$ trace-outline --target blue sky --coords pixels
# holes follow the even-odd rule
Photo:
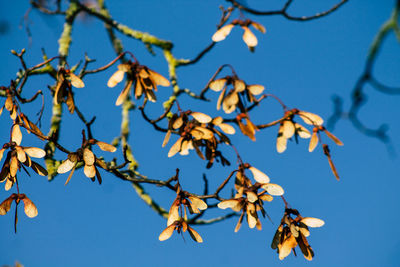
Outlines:
[[[257,143],[237,133],[232,139],[243,159],[263,171],[284,188],[286,200],[304,216],[318,217],[326,222],[325,226],[311,231],[309,241],[316,254],[312,262],[308,262],[299,254],[297,258],[291,255],[281,262],[269,245],[283,213],[283,204],[279,197],[265,207],[274,222],[262,220],[263,231],[249,229],[245,224],[237,234],[233,232],[237,219],[233,218],[214,225],[193,227],[203,236],[204,244],[195,243],[186,235],[186,243],[176,233],[168,241],[160,242],[157,237],[166,226],[166,221],[152,211],[136,194],[131,185],[103,172],[103,184],[90,183],[81,170],[76,171],[67,187],[63,185],[68,175],[59,175],[50,183],[45,177],[20,175],[20,186],[39,208],[39,216],[30,220],[20,211],[18,235],[13,233],[13,214],[0,217],[0,264],[12,264],[17,260],[27,266],[237,266],[255,264],[276,266],[399,266],[400,230],[396,225],[400,217],[397,211],[399,200],[399,157],[391,158],[382,142],[362,135],[346,120],[338,123],[333,133],[346,144],[341,148],[330,143],[332,155],[341,177],[340,183],[335,180],[320,147],[310,154],[307,149],[308,142],[289,143],[286,153],[278,154],[275,149],[275,139],[279,128],[275,127],[256,133]],[[241,31],[235,28],[227,39],[219,44],[198,63],[178,70],[180,86],[199,92],[221,64],[228,63],[233,65],[238,75],[248,83],[263,84],[268,92],[278,95],[287,106],[316,113],[327,119],[332,113],[332,95],[344,97],[344,106],[349,108],[351,91],[363,68],[370,43],[381,25],[390,15],[394,1],[352,0],[330,16],[310,22],[288,21],[281,17],[247,17],[263,24],[268,32],[264,35],[256,33],[259,43],[253,55],[241,40]],[[172,41],[175,45],[173,52],[178,57],[191,58],[210,42],[220,17],[219,5],[227,6],[224,1],[124,1],[107,1],[110,11],[115,19],[134,28]],[[216,188],[235,167],[215,166],[209,170],[204,169],[206,164],[195,155],[166,157],[174,137],[165,149],[160,148],[164,137],[142,119],[138,111],[131,114],[132,130],[130,141],[134,154],[140,165],[140,172],[152,178],[167,179],[173,175],[177,167],[181,169],[181,183],[186,190],[201,193],[203,172],[209,177],[211,190]],[[7,85],[20,67],[18,59],[10,54],[9,50],[27,48],[26,59],[31,66],[41,62],[41,47],[51,56],[57,54],[58,40],[63,24],[62,18],[45,16],[34,10],[30,13],[32,40],[30,47],[25,31],[18,26],[28,7],[27,1],[1,1],[0,6],[1,19],[9,22],[9,33],[1,35],[0,50],[0,85]],[[108,88],[105,84],[117,67],[113,67],[102,74],[85,77],[85,87],[74,91],[78,106],[87,117],[97,116],[93,129],[97,139],[109,142],[120,133],[120,108],[113,105],[122,87]],[[102,23],[94,19],[75,24],[69,62],[72,66],[84,57],[84,53],[97,60],[91,68],[103,66],[115,57]],[[362,120],[374,128],[386,122],[389,126],[394,148],[399,152],[398,97],[381,94],[367,87],[368,101],[360,113]],[[399,47],[392,33],[386,40],[374,70],[378,79],[394,86],[400,84],[398,73],[400,65]],[[140,42],[121,37],[126,49],[134,53],[141,63],[167,77],[168,70],[161,50],[155,48],[156,56],[151,56]],[[71,115],[64,109],[61,140],[70,151],[80,146],[80,131],[84,126],[75,115]],[[268,98],[251,116],[256,123],[266,123],[281,117],[280,105]],[[196,102],[183,95],[180,101],[181,106],[215,116],[224,114],[215,110],[218,94],[210,91],[206,94],[212,101],[208,103]],[[293,15],[308,15],[329,8],[335,1],[295,1],[290,11]],[[168,209],[175,197],[173,192],[146,185],[146,190]],[[48,77],[33,77],[28,83],[24,92],[28,96],[52,83]],[[159,101],[155,104],[150,103],[149,112],[154,118],[162,112],[161,103],[168,98],[172,88],[160,88],[157,94]],[[10,123],[7,113],[0,116],[0,140],[7,143]],[[269,6],[262,2],[248,0],[248,5],[265,9],[279,8],[283,2],[275,0]],[[47,133],[51,102],[50,93],[46,92],[47,101],[42,128]],[[40,101],[22,107],[25,113],[35,114],[41,106]],[[44,146],[39,140],[24,134],[23,145]],[[219,210],[210,212],[209,217],[227,213]],[[231,162],[235,162],[235,154],[226,149]],[[108,159],[122,154],[119,150],[116,155],[102,153]],[[1,189],[0,201],[10,194]],[[65,154],[59,152],[56,158],[64,160]]]

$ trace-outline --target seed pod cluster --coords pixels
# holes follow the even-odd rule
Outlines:
[[[324,225],[324,221],[320,219],[316,218],[308,217],[302,217],[298,211],[294,209],[290,209],[286,208],[283,217],[279,226],[275,234],[271,245],[272,249],[276,249],[279,255],[279,259],[282,260],[288,256],[292,250],[296,256],[295,248],[299,246],[303,254],[306,259],[311,261],[314,256],[314,252],[308,242],[307,238],[310,234],[309,227],[320,227]],[[292,218],[293,215],[296,218]]]

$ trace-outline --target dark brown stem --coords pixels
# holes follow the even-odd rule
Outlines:
[[[336,10],[348,1],[349,0],[342,0],[329,9],[311,16],[303,16],[299,17],[293,16],[287,13],[287,10],[293,1],[294,0],[289,0],[285,3],[283,8],[279,10],[271,11],[261,11],[247,7],[246,6],[239,3],[238,1],[234,0],[225,0],[231,3],[235,7],[241,10],[254,15],[260,15],[264,16],[279,15],[283,16],[287,19],[289,20],[300,21],[308,21],[316,19],[321,18],[330,14]]]

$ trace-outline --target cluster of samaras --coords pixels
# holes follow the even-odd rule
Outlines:
[[[20,145],[22,140],[22,134],[18,124],[14,124],[11,131],[10,141],[4,144],[0,152],[0,163],[6,151],[5,159],[0,172],[0,182],[5,182],[5,190],[9,191],[16,183],[17,187],[17,194],[13,193],[0,204],[0,215],[4,215],[10,211],[12,202],[16,204],[14,225],[15,233],[18,219],[17,208],[21,200],[24,204],[24,210],[26,215],[31,218],[36,217],[38,213],[37,209],[33,202],[24,194],[20,194],[19,191],[17,175],[18,171],[24,170],[29,175],[26,167],[30,168],[39,175],[44,176],[48,175],[46,169],[31,159],[31,157],[38,158],[43,158],[46,154],[44,150],[36,147],[25,147]]]
[[[188,111],[184,112],[180,112],[180,114],[174,114],[169,121],[168,131],[167,132],[162,145],[164,147],[168,142],[172,132],[176,133],[179,137],[177,141],[173,144],[168,153],[168,157],[172,157],[178,152],[182,155],[187,155],[191,149],[195,149],[200,158],[209,160],[208,161],[207,169],[211,167],[215,159],[225,165],[230,165],[229,161],[222,156],[221,152],[217,150],[220,143],[230,144],[229,138],[225,134],[235,134],[235,129],[228,124],[224,123],[222,117],[212,118],[204,113]],[[204,148],[205,152],[205,157],[202,152],[200,148]]]
[[[243,35],[243,40],[248,47],[250,51],[254,52],[255,46],[257,46],[258,42],[257,38],[256,37],[249,28],[250,25],[262,33],[266,33],[266,31],[265,27],[261,24],[248,19],[243,20],[235,19],[230,23],[222,27],[216,31],[212,37],[213,42],[218,42],[224,40],[230,33],[234,26],[238,26],[242,28],[244,32]]]
[[[260,212],[264,218],[267,214],[264,208],[264,201],[270,202],[273,200],[273,196],[281,196],[285,193],[281,186],[270,182],[270,178],[264,173],[247,163],[245,164],[241,164],[236,171],[235,187],[236,193],[233,199],[224,200],[218,203],[218,207],[222,209],[230,208],[236,212],[242,212],[235,228],[235,232],[239,231],[240,228],[245,215],[250,229],[255,227],[259,230],[263,229],[257,212]],[[246,170],[248,170],[252,173],[255,183],[250,180],[246,174]]]
[[[114,87],[123,80],[124,76],[126,76],[126,82],[124,88],[118,97],[115,103],[117,106],[122,104],[128,97],[132,87],[134,87],[134,95],[137,100],[140,96],[145,95],[145,99],[155,103],[156,99],[157,99],[154,91],[157,91],[157,85],[166,86],[170,85],[170,81],[158,73],[148,68],[147,66],[141,65],[136,61],[127,61],[129,62],[118,65],[118,69],[110,78],[107,83],[108,87]],[[61,67],[57,74],[57,83],[54,90],[54,103],[57,104],[65,102],[71,114],[74,113],[75,107],[75,103],[73,95],[72,87],[81,88],[86,86],[79,76],[75,75],[71,70]]]
[[[71,178],[77,166],[84,165],[84,172],[85,176],[89,178],[94,182],[96,175],[99,185],[103,182],[100,174],[96,166],[106,169],[107,168],[102,160],[99,160],[92,151],[91,148],[92,145],[97,145],[101,150],[109,152],[115,152],[116,148],[110,144],[93,139],[86,140],[84,133],[81,147],[74,152],[69,153],[66,160],[61,163],[57,168],[57,172],[61,174],[71,171],[65,183],[66,186]]]
[[[18,173],[22,170],[29,174],[27,168],[31,168],[33,171],[42,176],[48,176],[47,170],[30,158],[42,158],[46,156],[46,152],[42,148],[21,146],[22,137],[21,127],[25,128],[28,133],[32,133],[42,140],[50,140],[52,139],[44,135],[36,125],[29,120],[27,116],[20,111],[20,105],[16,96],[15,89],[12,87],[5,89],[7,98],[4,105],[0,110],[0,115],[4,109],[10,112],[10,116],[12,123],[9,142],[5,143],[0,150],[0,163],[5,157],[0,173],[0,182],[5,182],[5,190],[9,191],[15,184],[17,192],[12,194],[0,204],[0,215],[4,215],[10,211],[12,202],[16,203],[15,217],[14,224],[15,232],[18,219],[17,212],[17,207],[22,201],[25,207],[24,210],[27,216],[31,218],[36,217],[38,212],[36,207],[26,194],[20,193],[20,187],[18,181]],[[72,170],[67,180],[66,184],[68,183],[76,167],[84,166],[84,171],[85,175],[93,180],[96,175],[100,184],[101,182],[101,176],[96,166],[106,169],[107,167],[104,162],[98,159],[91,150],[91,146],[95,144],[104,151],[114,152],[116,148],[109,144],[93,139],[86,140],[84,130],[83,133],[83,139],[81,148],[74,152],[68,153],[68,159],[61,163],[57,168],[58,173],[64,173]],[[75,86],[80,83],[80,79],[68,70],[61,69],[58,74],[58,78],[63,81],[56,86],[55,103],[61,103],[64,99],[71,112],[71,99],[67,100],[72,97],[71,84]]]
[[[275,234],[271,245],[272,249],[276,249],[279,255],[279,258],[282,260],[289,255],[292,250],[296,256],[295,247],[299,246],[304,256],[308,260],[312,260],[314,253],[312,249],[307,240],[307,238],[310,234],[309,227],[320,227],[324,225],[324,221],[320,219],[316,218],[308,217],[302,217],[297,210],[293,209],[286,208],[284,215],[278,228]],[[297,216],[292,219],[292,215]]]
[[[206,203],[202,200],[194,195],[188,192],[182,191],[178,182],[177,185],[177,195],[170,208],[168,216],[167,224],[167,228],[160,234],[159,239],[161,242],[170,238],[174,230],[180,233],[188,231],[193,240],[200,243],[204,241],[203,240],[199,233],[192,228],[188,225],[187,210],[189,210],[190,214],[199,214],[200,210],[204,210],[208,207]]]
[[[217,205],[220,209],[224,209],[231,208],[232,210],[241,214],[234,230],[236,232],[240,230],[245,215],[250,228],[262,229],[261,223],[258,214],[259,211],[263,217],[268,216],[264,207],[264,202],[271,202],[274,196],[282,196],[284,192],[283,188],[276,184],[270,182],[270,178],[264,173],[247,163],[240,164],[238,169],[233,172],[227,180],[236,172],[235,185],[236,193],[233,198],[220,201]],[[309,227],[321,227],[325,223],[320,219],[309,217],[302,217],[297,210],[286,208],[284,215],[273,239],[271,247],[277,251],[281,260],[288,256],[292,250],[296,254],[295,247],[299,246],[306,259],[312,260],[314,253],[306,238],[310,235]],[[170,238],[175,230],[179,235],[188,231],[192,239],[202,244],[203,240],[199,233],[189,226],[192,220],[188,220],[188,212],[191,214],[200,214],[209,207],[200,197],[182,190],[178,180],[176,186],[176,196],[169,210],[167,222],[167,227],[163,230],[159,236],[159,241],[164,241]],[[255,182],[253,183],[251,179],[245,174],[248,169],[251,172]],[[292,218],[293,214],[297,218]]]
[[[190,150],[195,150],[200,158],[208,161],[207,168],[211,168],[215,161],[220,162],[223,166],[231,164],[222,154],[219,145],[224,144],[234,148],[238,158],[238,166],[224,182],[213,196],[203,197],[182,190],[177,177],[175,186],[176,196],[169,211],[166,229],[159,235],[159,240],[163,241],[171,237],[174,231],[181,233],[188,231],[195,242],[203,242],[202,236],[189,226],[193,221],[188,218],[188,214],[200,214],[209,207],[203,199],[214,198],[220,201],[217,205],[220,209],[230,209],[241,214],[234,231],[239,231],[245,217],[250,228],[262,229],[260,218],[268,216],[264,206],[266,202],[272,201],[275,196],[282,196],[285,190],[277,184],[270,183],[270,178],[264,173],[247,163],[243,163],[239,155],[227,135],[232,135],[237,132],[230,123],[236,124],[242,133],[254,141],[256,132],[269,126],[257,125],[251,121],[249,114],[263,99],[270,96],[279,101],[284,110],[282,118],[269,125],[279,125],[276,148],[280,154],[287,149],[287,140],[294,139],[297,143],[298,137],[310,140],[309,149],[311,153],[320,142],[336,178],[340,179],[332,162],[328,145],[322,143],[321,133],[324,133],[338,145],[344,144],[323,126],[323,119],[318,115],[297,109],[289,109],[273,94],[263,94],[265,87],[258,84],[248,84],[239,78],[231,66],[232,74],[221,78],[215,78],[219,72],[215,74],[213,79],[208,83],[207,88],[219,93],[216,110],[222,109],[227,114],[236,113],[235,118],[225,119],[220,116],[214,118],[201,112],[183,111],[175,100],[171,105],[177,103],[178,113],[167,112],[168,128],[162,146],[167,146],[172,133],[179,137],[169,149],[168,158],[177,154],[188,155]],[[0,151],[0,161],[6,149],[8,151],[0,173],[0,182],[5,182],[6,191],[11,189],[15,183],[18,190],[0,204],[0,215],[5,215],[10,209],[13,201],[17,207],[22,200],[27,216],[34,217],[38,214],[36,206],[26,195],[19,192],[17,173],[21,168],[27,172],[26,167],[30,167],[40,175],[47,175],[46,169],[30,159],[33,157],[41,158],[46,156],[46,152],[40,148],[19,146],[22,139],[21,126],[41,139],[51,141],[51,137],[44,136],[38,127],[34,124],[21,112],[13,86],[5,89],[7,99],[0,111],[8,110],[13,121],[10,139]],[[138,99],[144,96],[144,105],[147,101],[156,102],[157,86],[170,86],[170,81],[158,73],[141,64],[136,59],[118,65],[118,69],[108,80],[107,87],[114,87],[126,77],[125,86],[115,102],[117,106],[125,103],[133,89],[134,98]],[[284,216],[273,240],[272,247],[278,250],[280,260],[284,258],[298,245],[306,258],[310,261],[314,254],[307,240],[309,233],[308,227],[318,227],[323,225],[323,221],[315,218],[301,217],[297,211],[288,208],[284,199],[286,208]],[[71,152],[65,149],[60,149],[67,154],[67,159],[56,164],[58,174],[70,172],[65,184],[69,183],[75,169],[83,167],[84,175],[94,181],[103,182],[98,168],[108,169],[107,164],[93,153],[92,148],[96,144],[102,151],[115,152],[116,148],[111,145],[86,136],[83,130],[82,144],[79,148]],[[65,103],[72,114],[76,110],[72,87],[80,88],[85,86],[81,76],[74,74],[72,70],[61,67],[56,74],[57,82],[53,90],[55,104]],[[257,39],[248,27],[252,26],[264,33],[265,29],[262,25],[250,20],[235,20],[216,31],[212,38],[216,42],[225,39],[234,26],[240,26],[244,31],[243,39],[251,51],[257,44]],[[235,194],[229,199],[223,199],[218,194],[235,174],[234,186]],[[313,127],[311,131],[296,121],[299,117],[309,127]],[[253,179],[249,179],[246,172],[252,172]],[[17,221],[17,211],[15,217],[15,230]],[[297,216],[293,220],[292,215]]]

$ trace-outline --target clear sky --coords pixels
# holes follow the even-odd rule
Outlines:
[[[237,133],[232,139],[244,160],[263,171],[284,188],[286,200],[304,216],[318,217],[325,221],[325,226],[311,231],[309,241],[315,252],[313,262],[306,261],[298,250],[297,258],[292,254],[282,262],[269,245],[283,213],[283,202],[278,198],[265,206],[274,223],[262,219],[263,231],[250,229],[245,224],[237,234],[233,232],[237,218],[211,225],[194,227],[202,236],[205,243],[197,244],[186,235],[184,240],[175,234],[166,242],[158,242],[158,236],[166,226],[166,220],[153,212],[136,194],[131,185],[103,172],[103,184],[91,183],[80,170],[76,171],[67,187],[63,185],[68,175],[59,175],[50,183],[45,177],[20,175],[20,186],[38,207],[39,215],[33,219],[26,218],[20,207],[18,234],[14,234],[12,212],[0,218],[0,264],[12,264],[17,260],[26,266],[245,266],[256,264],[266,266],[399,266],[400,238],[398,205],[400,201],[399,158],[389,156],[385,144],[361,134],[347,120],[341,120],[333,131],[345,144],[342,148],[330,143],[332,156],[341,177],[340,183],[335,180],[320,147],[310,154],[307,149],[308,141],[289,142],[287,151],[280,155],[276,151],[274,142],[279,128],[275,127],[256,133],[257,143]],[[178,70],[180,86],[199,92],[221,64],[228,63],[233,65],[238,75],[248,83],[263,84],[267,91],[280,97],[287,106],[316,113],[327,119],[332,113],[332,95],[343,96],[346,109],[350,104],[350,93],[363,68],[370,44],[382,23],[390,16],[395,1],[352,0],[328,17],[308,22],[288,21],[281,17],[247,17],[263,24],[267,30],[265,36],[256,32],[259,42],[255,53],[250,53],[242,41],[240,30],[235,29],[227,39],[220,43],[197,64]],[[121,1],[106,1],[113,18],[134,28],[172,41],[175,45],[173,52],[178,57],[191,58],[209,43],[220,18],[219,5],[228,6],[224,1],[160,1]],[[173,175],[177,167],[181,169],[181,183],[187,190],[201,193],[203,172],[209,178],[212,191],[235,168],[215,166],[209,170],[204,169],[206,164],[195,155],[167,157],[169,147],[161,149],[163,134],[157,132],[141,118],[139,111],[131,115],[132,131],[130,141],[134,154],[140,165],[140,172],[152,178],[167,179]],[[27,1],[0,1],[0,20],[8,22],[9,32],[0,36],[0,85],[7,85],[20,67],[18,59],[10,54],[9,50],[27,48],[26,59],[31,66],[41,62],[41,47],[50,56],[56,56],[63,22],[61,17],[50,17],[33,10],[29,15],[32,42],[30,46],[25,30],[19,26],[29,6]],[[105,84],[117,67],[113,67],[100,75],[87,76],[85,88],[75,90],[76,100],[86,117],[97,116],[93,129],[98,140],[109,142],[120,133],[120,108],[113,105],[122,87],[108,88]],[[73,65],[83,58],[85,52],[96,61],[91,68],[103,66],[115,57],[102,23],[94,18],[75,24],[69,64]],[[374,128],[384,123],[389,124],[394,149],[399,153],[399,97],[384,95],[367,87],[368,101],[360,114],[363,121]],[[396,38],[392,34],[386,39],[374,71],[377,77],[391,85],[399,85],[400,53]],[[156,56],[149,55],[142,43],[121,36],[126,49],[134,53],[141,63],[168,77],[168,70],[161,50],[155,48]],[[80,131],[84,126],[75,115],[70,115],[65,108],[61,137],[62,143],[71,150],[80,147]],[[329,8],[337,1],[295,1],[289,12],[295,15],[310,15]],[[251,117],[257,123],[266,123],[278,119],[282,111],[276,102],[268,98]],[[224,114],[215,110],[218,94],[210,91],[207,95],[212,101],[208,103],[193,101],[185,96],[179,101],[184,108],[204,112],[214,116]],[[167,210],[176,196],[171,191],[147,186],[145,188]],[[53,81],[46,77],[34,77],[25,87],[26,98],[41,88],[44,92]],[[160,88],[157,94],[159,101],[148,109],[154,118],[162,112],[161,103],[167,99],[171,88]],[[247,5],[262,9],[280,8],[285,1],[248,1]],[[8,141],[10,122],[7,113],[0,116],[0,140]],[[48,92],[42,131],[48,132],[51,99]],[[42,142],[24,133],[23,145],[43,146]],[[22,107],[25,112],[35,114],[41,106],[40,101]],[[1,184],[0,200],[6,199],[11,192],[5,192]],[[209,218],[227,213],[219,210],[210,212]],[[230,149],[225,150],[233,164],[236,158]],[[60,152],[57,157],[64,160],[65,154]],[[103,153],[108,160],[115,155]],[[227,189],[223,196],[228,197],[230,193]]]

